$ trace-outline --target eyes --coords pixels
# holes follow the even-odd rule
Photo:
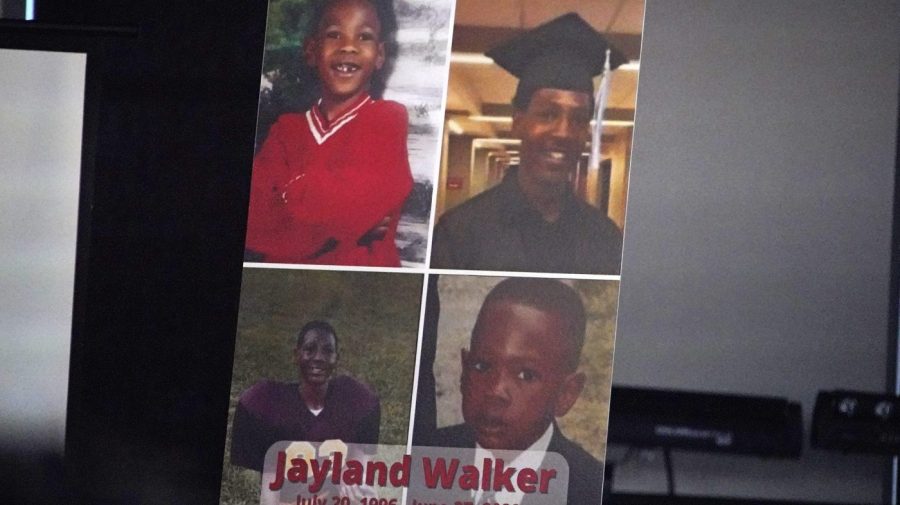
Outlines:
[[[551,108],[546,108],[537,110],[534,115],[538,120],[545,122],[551,122],[555,120],[559,115],[559,111],[555,109]]]
[[[591,118],[589,112],[582,110],[577,111],[571,114],[567,115],[565,110],[555,107],[545,107],[533,111],[532,116],[538,121],[542,123],[553,123],[561,119],[566,116],[572,125],[580,128],[589,126]]]
[[[529,383],[538,381],[541,377],[540,373],[536,370],[529,367],[515,367],[512,371],[515,375],[516,379],[524,383]],[[470,365],[470,369],[475,372],[481,374],[485,374],[491,371],[493,367],[491,364],[483,360],[475,360]]]
[[[377,33],[373,30],[365,29],[354,36],[358,41],[368,42],[373,42],[377,40]],[[341,40],[346,36],[341,30],[336,27],[328,27],[324,32],[324,38],[332,40]],[[352,34],[350,38],[354,37]]]
[[[538,375],[535,371],[528,369],[523,369],[518,372],[517,377],[519,379],[526,382],[530,382],[534,381],[538,379]]]
[[[329,356],[335,354],[335,350],[334,347],[330,346],[319,347],[315,345],[308,345],[301,347],[301,352],[305,355],[314,355],[320,352],[325,356]]]

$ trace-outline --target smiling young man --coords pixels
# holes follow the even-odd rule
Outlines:
[[[231,464],[262,471],[266,451],[275,442],[284,440],[318,442],[329,440],[341,440],[348,443],[378,444],[380,424],[380,403],[377,394],[367,385],[347,375],[334,375],[339,357],[337,336],[331,324],[320,321],[310,321],[299,331],[293,357],[299,381],[289,383],[265,380],[256,383],[241,395],[236,408],[232,429]]]
[[[437,268],[599,274],[618,274],[621,254],[621,233],[616,225],[600,210],[579,199],[572,191],[572,180],[590,135],[590,124],[594,111],[593,76],[602,72],[608,45],[603,37],[575,13],[570,13],[533,29],[488,52],[488,57],[520,79],[514,99],[512,134],[521,141],[519,168],[508,170],[501,184],[476,196],[446,213],[436,225],[433,236],[431,266]],[[624,61],[617,51],[611,51],[611,68]]]
[[[602,491],[603,464],[565,436],[555,422],[572,408],[584,388],[586,376],[577,370],[586,332],[586,315],[580,296],[574,289],[554,279],[509,278],[499,283],[487,295],[478,314],[468,349],[461,350],[462,377],[461,382],[463,424],[440,429],[428,438],[427,445],[446,447],[476,448],[476,462],[489,457],[490,450],[521,450],[557,452],[565,458],[569,467],[568,505],[599,504]],[[497,502],[522,503],[523,496],[508,493],[494,497]],[[541,461],[531,461],[521,466],[538,467]],[[536,453],[532,452],[521,455],[529,459]]]

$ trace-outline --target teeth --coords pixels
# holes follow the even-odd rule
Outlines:
[[[349,73],[347,72],[352,72],[358,69],[359,68],[357,65],[349,63],[341,63],[335,66],[335,68],[340,72]]]
[[[563,152],[555,151],[551,151],[549,152],[548,153],[549,157],[555,160],[560,160],[564,159],[565,155]]]

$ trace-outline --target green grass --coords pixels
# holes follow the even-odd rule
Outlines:
[[[406,445],[418,329],[422,276],[411,274],[395,274],[264,269],[245,269],[241,294],[241,305],[236,342],[220,503],[230,505],[259,504],[259,473],[230,465],[231,425],[237,400],[241,393],[257,381],[266,378],[284,381],[298,380],[291,354],[299,328],[309,320],[320,319],[330,322],[338,333],[340,357],[338,373],[350,375],[371,385],[379,394],[382,408],[380,443]]]

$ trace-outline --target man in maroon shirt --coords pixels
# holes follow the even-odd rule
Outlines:
[[[262,471],[266,452],[273,443],[283,440],[318,442],[337,439],[347,443],[377,444],[379,439],[380,415],[380,403],[377,395],[370,386],[346,375],[333,376],[339,358],[337,337],[334,328],[326,322],[314,321],[305,324],[298,334],[297,344],[293,352],[293,360],[297,367],[299,382],[286,383],[269,380],[257,382],[242,394],[237,405],[232,428],[231,464]]]

